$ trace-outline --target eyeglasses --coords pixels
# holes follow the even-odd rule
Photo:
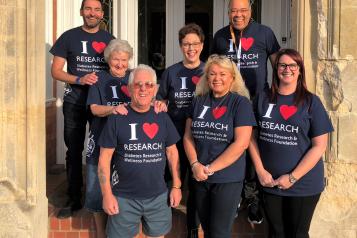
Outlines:
[[[199,47],[202,43],[200,42],[196,42],[190,43],[184,42],[186,43],[182,43],[181,45],[183,48],[188,49],[192,46],[192,48],[196,48],[195,49]]]
[[[240,9],[232,8],[234,9],[229,9],[229,13],[232,14],[237,14],[239,13],[244,15],[248,13],[250,10],[251,9],[246,8]]]
[[[283,70],[285,70],[288,66],[290,70],[293,71],[297,70],[299,67],[296,63],[291,64],[279,63],[278,64],[278,69]]]
[[[146,89],[152,89],[155,85],[155,83],[148,81],[146,82],[138,82],[134,83],[134,88],[137,89],[141,89],[144,85]]]

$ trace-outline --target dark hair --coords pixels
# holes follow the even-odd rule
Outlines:
[[[85,1],[88,1],[86,0],[82,0],[81,6],[80,10],[83,10]],[[99,2],[100,2],[102,8],[103,8],[103,4],[101,0],[96,0]]]
[[[250,7],[252,7],[253,3],[254,5],[255,0],[248,0],[249,6]],[[231,4],[233,0],[230,0],[228,4],[228,9],[230,9],[231,8]]]
[[[190,23],[186,25],[179,30],[179,42],[181,46],[183,38],[185,38],[186,35],[191,33],[196,34],[199,38],[201,43],[203,43],[205,38],[204,33],[201,27],[198,25],[194,23]]]
[[[279,88],[279,84],[280,82],[278,76],[278,66],[280,58],[284,55],[286,55],[293,59],[297,64],[298,65],[299,73],[296,90],[295,91],[294,104],[297,106],[302,105],[305,101],[309,104],[312,96],[312,95],[307,88],[305,76],[305,69],[304,65],[303,60],[299,52],[293,49],[282,49],[277,53],[276,58],[274,63],[273,72],[272,83],[269,97],[271,102],[276,102],[277,100],[277,96]]]

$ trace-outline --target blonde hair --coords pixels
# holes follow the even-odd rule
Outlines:
[[[227,70],[232,74],[233,80],[231,87],[229,91],[231,92],[235,92],[242,96],[243,96],[249,99],[250,98],[248,89],[247,89],[240,73],[237,68],[236,64],[227,57],[223,55],[212,54],[208,59],[205,65],[204,72],[204,74],[202,75],[200,80],[196,87],[196,91],[195,92],[197,96],[202,96],[207,94],[210,93],[211,89],[209,87],[207,79],[209,72],[211,66],[215,64]]]

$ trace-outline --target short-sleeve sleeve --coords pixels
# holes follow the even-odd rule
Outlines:
[[[63,58],[67,58],[68,52],[67,42],[68,42],[67,36],[68,34],[69,33],[65,32],[58,38],[50,50],[50,53],[55,56],[58,56]]]
[[[268,29],[266,32],[266,42],[267,52],[268,56],[269,56],[279,51],[280,47],[280,46],[273,31],[269,28]]]
[[[100,147],[109,148],[113,148],[117,147],[118,143],[117,134],[118,133],[116,123],[118,117],[121,117],[118,115],[110,115],[106,121],[106,122],[102,131],[99,139],[98,144]]]
[[[256,126],[256,122],[251,103],[250,102],[247,98],[243,97],[241,97],[237,104],[235,113],[234,118],[234,128],[242,126]]]
[[[100,91],[96,82],[96,84],[90,86],[89,88],[87,100],[87,105],[90,105],[95,104],[100,105],[102,104],[100,95]]]
[[[315,94],[312,98],[311,106],[310,110],[311,116],[310,122],[311,122],[310,128],[309,135],[311,138],[319,136],[333,131],[333,127],[328,115],[320,99]]]

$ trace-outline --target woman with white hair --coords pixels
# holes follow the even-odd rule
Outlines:
[[[115,114],[122,112],[123,108],[122,104],[127,103],[131,100],[127,86],[130,72],[129,67],[129,61],[133,55],[133,49],[126,40],[114,39],[109,43],[104,52],[104,57],[109,66],[109,70],[97,73],[98,81],[90,87],[87,100],[87,104],[94,116],[93,120],[90,126],[87,148],[86,161],[86,191],[85,208],[93,213],[96,225],[97,237],[106,237],[105,231],[107,216],[103,211],[102,204],[102,196],[97,173],[99,153],[98,139],[103,128],[108,115]]]
[[[195,179],[194,188],[196,199],[196,204],[205,237],[231,237],[231,231],[237,207],[239,203],[244,179],[245,161],[245,151],[248,147],[253,125],[256,125],[248,91],[236,66],[227,56],[211,55],[207,61],[203,75],[196,88],[196,96],[193,101],[186,123],[184,139],[185,150]]]

